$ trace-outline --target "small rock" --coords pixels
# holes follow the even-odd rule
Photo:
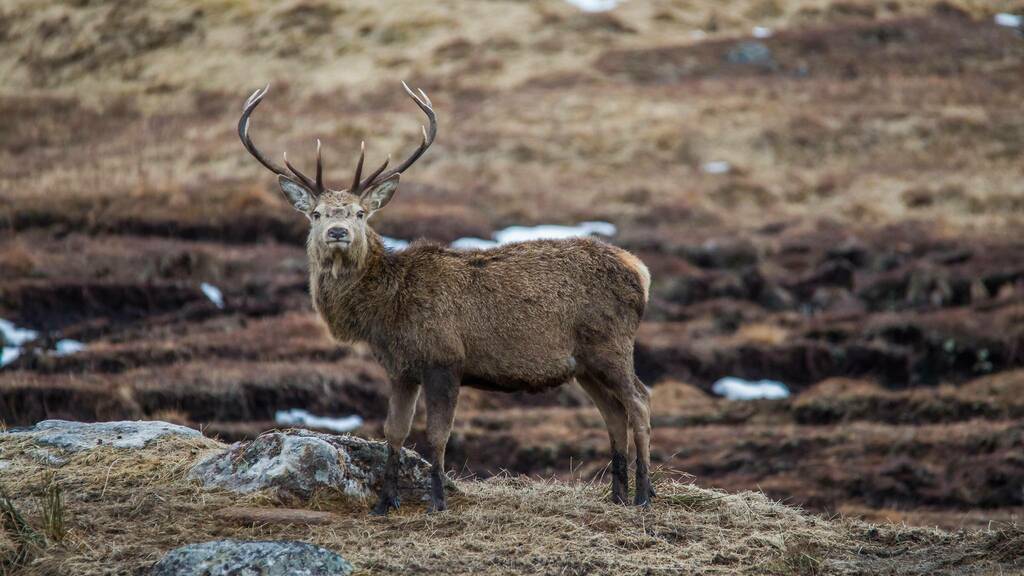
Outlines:
[[[194,429],[159,421],[124,421],[93,423],[86,423],[58,420],[45,420],[29,428],[13,429],[8,434],[30,437],[36,445],[53,447],[68,452],[77,452],[89,450],[102,446],[109,446],[117,448],[143,448],[155,439],[167,436],[178,436],[190,438],[203,438],[202,434]]]
[[[218,487],[241,493],[270,490],[283,500],[307,500],[320,490],[338,490],[350,497],[367,499],[378,492],[380,478],[387,456],[387,444],[346,435],[323,434],[301,429],[265,433],[251,441],[236,443],[224,451],[196,463],[189,476],[207,486]],[[406,500],[422,500],[428,498],[430,464],[413,451],[403,448],[399,478],[400,495]]]
[[[774,66],[775,62],[771,49],[765,43],[757,41],[745,41],[739,43],[727,53],[726,57],[729,62],[737,64],[743,64],[761,66]]]
[[[151,576],[232,576],[236,575],[285,576],[346,576],[352,573],[353,566],[341,556],[329,550],[303,542],[287,541],[253,541],[222,540],[187,545],[170,551],[154,565],[150,572]]]

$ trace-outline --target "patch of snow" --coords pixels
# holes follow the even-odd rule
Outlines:
[[[614,9],[619,4],[618,0],[565,0],[570,4],[585,12],[602,12]]]
[[[773,33],[771,29],[766,27],[760,26],[755,26],[752,30],[753,37],[758,38],[766,38],[771,37]]]
[[[0,334],[5,345],[0,352],[0,367],[10,364],[23,354],[23,344],[36,339],[39,335],[38,331],[16,327],[13,323],[0,318]],[[50,353],[56,356],[70,355],[85,349],[85,344],[75,340],[63,339],[55,342],[55,348]]]
[[[3,337],[3,342],[7,345],[17,347],[38,337],[38,332],[33,330],[25,329],[16,327],[12,322],[0,318],[0,333]]]
[[[74,354],[85,349],[86,345],[82,342],[70,339],[63,339],[56,342],[53,354],[57,356],[64,356]]]
[[[614,236],[617,232],[615,225],[608,222],[596,221],[587,221],[575,226],[553,225],[521,226],[512,226],[498,231],[493,234],[493,240],[489,240],[472,237],[461,238],[451,243],[451,247],[458,249],[489,249],[504,244],[542,239],[561,239],[592,236],[596,235],[609,237]]]
[[[8,320],[0,319],[0,340],[4,345],[0,353],[0,368],[13,362],[21,355],[22,351],[21,346],[26,343],[36,339],[39,335],[37,331],[18,327]]]
[[[459,238],[450,244],[452,248],[463,250],[476,249],[485,249],[495,247],[499,245],[496,241],[472,237]]]
[[[521,226],[512,226],[495,232],[490,240],[481,238],[471,237],[459,238],[451,243],[450,247],[461,250],[488,249],[504,244],[541,239],[563,239],[577,237],[599,236],[612,237],[617,233],[617,227],[612,223],[600,221],[586,221],[575,226],[553,225]],[[400,251],[406,249],[410,243],[405,240],[381,236],[382,241],[387,250]]]
[[[224,305],[223,295],[220,289],[213,285],[205,282],[202,282],[200,288],[204,295],[218,308],[223,309]]]
[[[3,347],[0,353],[0,367],[5,366],[15,361],[21,355],[21,349],[17,347]]]
[[[616,235],[617,229],[615,225],[609,222],[597,221],[588,221],[580,224],[579,227],[590,232],[591,235],[599,235],[609,237]]]
[[[788,389],[783,383],[772,380],[766,380],[750,381],[734,377],[726,377],[718,380],[712,386],[712,392],[731,400],[779,399],[788,397],[790,393]]]
[[[732,167],[730,163],[726,161],[711,161],[706,163],[702,167],[703,171],[709,174],[724,174],[730,172]]]
[[[540,239],[562,239],[576,237],[582,237],[594,235],[614,236],[616,232],[615,226],[607,222],[584,222],[576,226],[540,225],[531,227],[523,226],[512,226],[494,233],[493,237],[498,244],[503,244]]]
[[[324,417],[316,416],[303,409],[278,410],[275,415],[275,422],[280,425],[291,426],[306,426],[328,430],[339,433],[349,432],[363,425],[363,419],[357,415],[340,418]]]
[[[385,236],[381,236],[382,242],[385,248],[394,251],[400,251],[405,249],[409,246],[410,242],[400,239],[393,238]]]
[[[994,24],[1007,27],[1020,28],[1024,27],[1024,16],[1007,13],[999,13],[994,16]]]

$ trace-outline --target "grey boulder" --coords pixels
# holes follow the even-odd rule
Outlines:
[[[202,434],[196,430],[182,426],[159,421],[124,421],[88,423],[60,420],[44,420],[31,427],[11,430],[8,434],[30,438],[35,445],[53,448],[66,452],[80,452],[104,446],[119,448],[136,449],[145,447],[154,440],[169,436],[177,436],[189,438],[203,438]]]
[[[305,501],[321,490],[333,490],[354,498],[368,498],[377,493],[388,450],[387,443],[345,435],[331,435],[300,429],[264,433],[252,441],[235,443],[226,450],[201,460],[190,470],[190,477],[209,487],[217,487],[240,493],[269,491],[284,501]],[[403,449],[400,458],[399,488],[401,497],[406,500],[422,500],[429,497],[429,463],[411,450]]]
[[[150,572],[151,576],[348,576],[354,568],[343,557],[329,550],[303,542],[287,541],[254,541],[220,540],[187,545],[170,551],[153,566]]]

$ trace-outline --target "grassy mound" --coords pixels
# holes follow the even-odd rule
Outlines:
[[[362,573],[543,574],[670,574],[749,573],[753,574],[1008,573],[1024,567],[1024,531],[1018,527],[959,533],[818,517],[772,501],[757,492],[731,494],[673,481],[659,481],[657,503],[649,510],[611,505],[604,484],[552,481],[505,476],[483,481],[459,481],[447,513],[427,515],[420,504],[410,504],[386,519],[367,516],[367,503],[347,501],[326,493],[309,505],[330,515],[316,515],[316,524],[277,522],[271,514],[256,522],[224,511],[242,506],[274,509],[276,503],[264,495],[243,497],[204,489],[184,479],[189,468],[199,457],[224,446],[210,439],[165,438],[140,451],[101,448],[73,455],[59,468],[45,462],[37,448],[23,440],[0,436],[0,485],[5,495],[0,505],[3,526],[2,555],[5,572],[23,574],[139,574],[170,549],[184,544],[222,538],[303,540],[340,552]]]

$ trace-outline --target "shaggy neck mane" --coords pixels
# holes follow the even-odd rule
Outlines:
[[[367,340],[371,338],[372,320],[390,300],[389,296],[396,288],[392,272],[395,268],[394,256],[387,252],[380,237],[371,229],[367,229],[364,242],[353,246],[347,251],[338,253],[310,240],[307,246],[310,271],[310,289],[314,307],[327,324],[332,335],[337,339],[345,341]]]

